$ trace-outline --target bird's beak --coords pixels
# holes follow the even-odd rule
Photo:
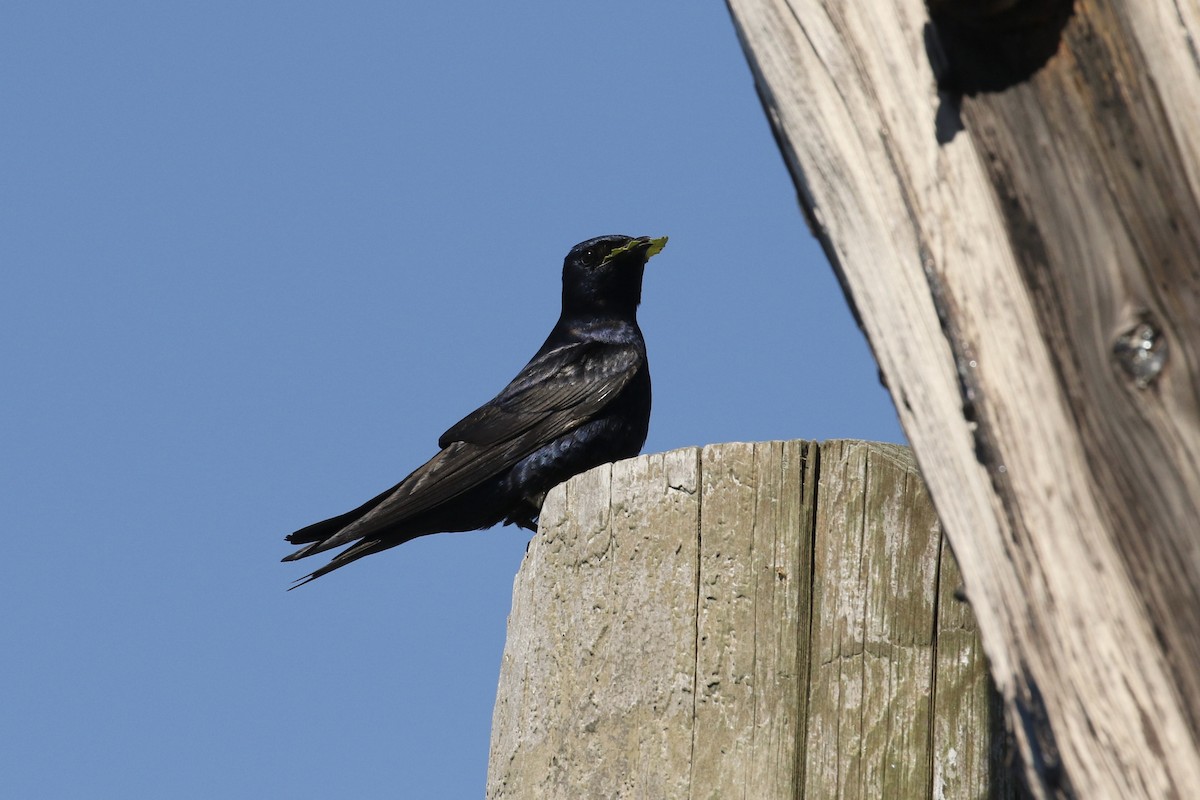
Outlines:
[[[640,237],[630,240],[625,244],[611,251],[604,259],[604,263],[610,263],[620,256],[635,250],[644,250],[644,261],[648,260],[663,249],[667,241],[667,237],[658,237],[660,238]]]
[[[662,251],[668,240],[668,236],[663,236],[658,238],[640,237],[638,241],[646,244],[647,248],[645,257],[647,261],[652,257]]]

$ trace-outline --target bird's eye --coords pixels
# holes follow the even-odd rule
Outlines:
[[[601,259],[601,254],[598,248],[587,248],[582,255],[582,260],[585,266],[594,267],[600,263]]]

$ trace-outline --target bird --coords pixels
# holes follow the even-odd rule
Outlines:
[[[288,563],[350,544],[324,565],[293,582],[293,590],[357,560],[429,534],[486,529],[502,522],[534,531],[545,495],[556,485],[595,466],[638,455],[647,437],[651,406],[651,384],[645,343],[637,319],[646,262],[665,247],[668,237],[605,235],[575,244],[563,261],[561,314],[540,349],[499,394],[445,431],[438,440],[439,452],[397,484],[350,511],[293,532],[285,540],[301,547],[281,560]]]

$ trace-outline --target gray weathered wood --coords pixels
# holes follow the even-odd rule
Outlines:
[[[834,796],[860,798],[931,797],[931,699],[934,695],[936,618],[940,540],[932,507],[923,490],[907,484],[910,478],[918,484],[908,451],[896,446],[864,447],[836,442],[822,447],[821,489],[817,511],[813,588],[812,680],[809,698],[808,751],[813,760],[806,781],[807,797]]]
[[[948,87],[963,74],[948,71],[941,93],[931,65],[948,48],[931,27],[924,0],[728,0],[759,91],[808,216],[858,311],[959,561],[994,673],[1036,794],[1099,797],[1200,797],[1200,453],[1200,15],[1196,0],[1078,0],[1045,66],[1002,86],[959,98]],[[986,37],[1005,27],[988,15],[1029,12],[1027,24],[1052,21],[1061,2],[936,0],[938,10],[968,15],[975,35]]]
[[[488,784],[488,797],[688,797],[689,772],[663,768],[689,763],[694,714],[696,614],[699,511],[699,452],[690,448],[597,468],[555,489],[544,504],[538,533],[532,541],[514,587],[513,602],[494,718]]]
[[[990,686],[969,613],[952,595],[959,578],[908,450],[894,445],[841,441],[727,444],[646,456],[590,471],[552,492],[517,578],[495,712],[488,784],[489,798],[831,798],[1009,798],[1013,789],[997,753],[1004,737],[989,704]]]

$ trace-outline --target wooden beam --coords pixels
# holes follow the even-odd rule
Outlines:
[[[910,453],[897,445],[842,441],[727,444],[646,456],[587,472],[551,493],[517,579],[495,711],[488,788],[488,798],[754,798],[760,800],[807,798],[1009,798],[1015,789],[1004,755],[1005,735],[970,613],[954,596],[959,576]]]
[[[935,0],[932,20],[922,0],[728,0],[755,82],[812,226],[839,274],[875,352],[956,554],[1035,794],[1044,797],[1200,797],[1200,445],[1200,100],[1200,6],[1189,0],[1084,0],[1061,2]]]

